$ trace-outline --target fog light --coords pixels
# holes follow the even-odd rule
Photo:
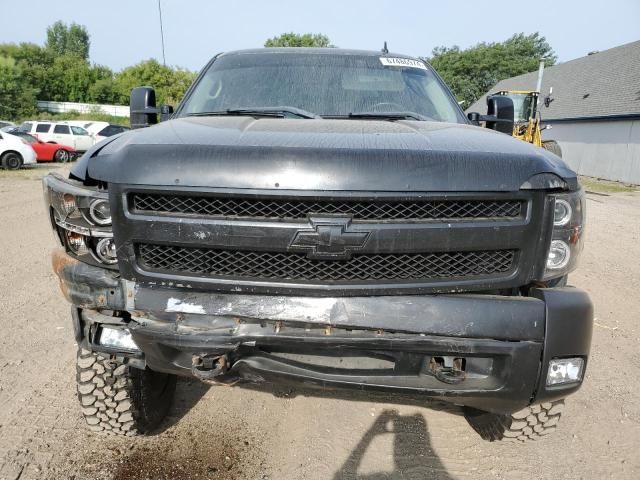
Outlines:
[[[584,360],[578,357],[577,358],[559,359],[550,360],[546,384],[548,386],[552,386],[561,384],[574,383],[582,380],[584,365]]]
[[[139,348],[133,339],[129,330],[128,329],[114,328],[103,326],[100,333],[98,344],[101,345],[119,349],[132,350],[139,351]]]
[[[566,267],[569,262],[571,254],[570,248],[568,244],[561,240],[552,240],[550,247],[546,265],[549,270],[557,270]]]

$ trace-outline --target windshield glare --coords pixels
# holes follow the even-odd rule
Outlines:
[[[297,108],[323,116],[347,116],[353,113],[389,113],[414,112],[430,120],[459,123],[464,121],[457,106],[431,69],[406,66],[384,66],[378,56],[351,55],[262,53],[258,54],[233,54],[217,59],[201,79],[183,105],[180,114],[184,115],[231,110],[285,106]]]

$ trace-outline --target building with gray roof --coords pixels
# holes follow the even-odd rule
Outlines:
[[[561,146],[564,160],[580,174],[600,178],[640,184],[640,40],[604,51],[592,53],[586,56],[550,67],[545,68],[541,91],[541,99],[548,95],[551,87],[553,100],[547,108],[541,104],[539,110],[544,124],[552,127],[543,131],[543,139],[556,140]],[[535,90],[538,71],[499,81],[488,93],[504,90]],[[468,108],[468,112],[486,113],[486,94]]]

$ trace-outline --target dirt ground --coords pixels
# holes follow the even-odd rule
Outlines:
[[[39,178],[50,167],[41,167],[20,173],[0,172],[0,421],[0,479],[66,478],[73,479],[358,479],[365,480],[400,479],[640,479],[640,386],[634,374],[640,370],[639,328],[640,298],[640,193],[588,194],[588,241],[581,267],[569,282],[589,291],[597,309],[592,354],[584,388],[569,399],[559,429],[552,435],[528,445],[483,442],[454,408],[396,404],[387,396],[382,404],[365,397],[316,397],[209,386],[181,380],[170,417],[156,436],[136,439],[90,435],[84,428],[75,396],[75,350],[69,312],[50,267],[49,254],[55,242],[44,214]]]

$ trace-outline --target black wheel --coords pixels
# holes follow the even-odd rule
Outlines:
[[[554,140],[548,140],[550,141],[546,141],[542,142],[542,147],[547,150],[561,158],[562,158],[562,151],[560,145]]]
[[[19,169],[23,164],[23,159],[21,155],[15,152],[6,152],[2,157],[1,161],[2,167],[8,169],[12,170]]]
[[[84,417],[90,430],[128,436],[148,433],[154,430],[167,415],[173,398],[176,386],[176,376],[157,372],[148,369],[142,370],[130,366],[123,361],[114,359],[107,355],[80,349],[77,356],[77,392]]]
[[[464,414],[468,422],[483,439],[489,441],[508,440],[524,442],[537,439],[552,432],[556,427],[561,415],[564,405],[564,400],[544,403],[527,407],[510,415],[500,415],[470,408],[466,408]]]
[[[71,158],[69,152],[63,149],[60,149],[55,152],[54,157],[54,161],[62,163],[68,162]]]

